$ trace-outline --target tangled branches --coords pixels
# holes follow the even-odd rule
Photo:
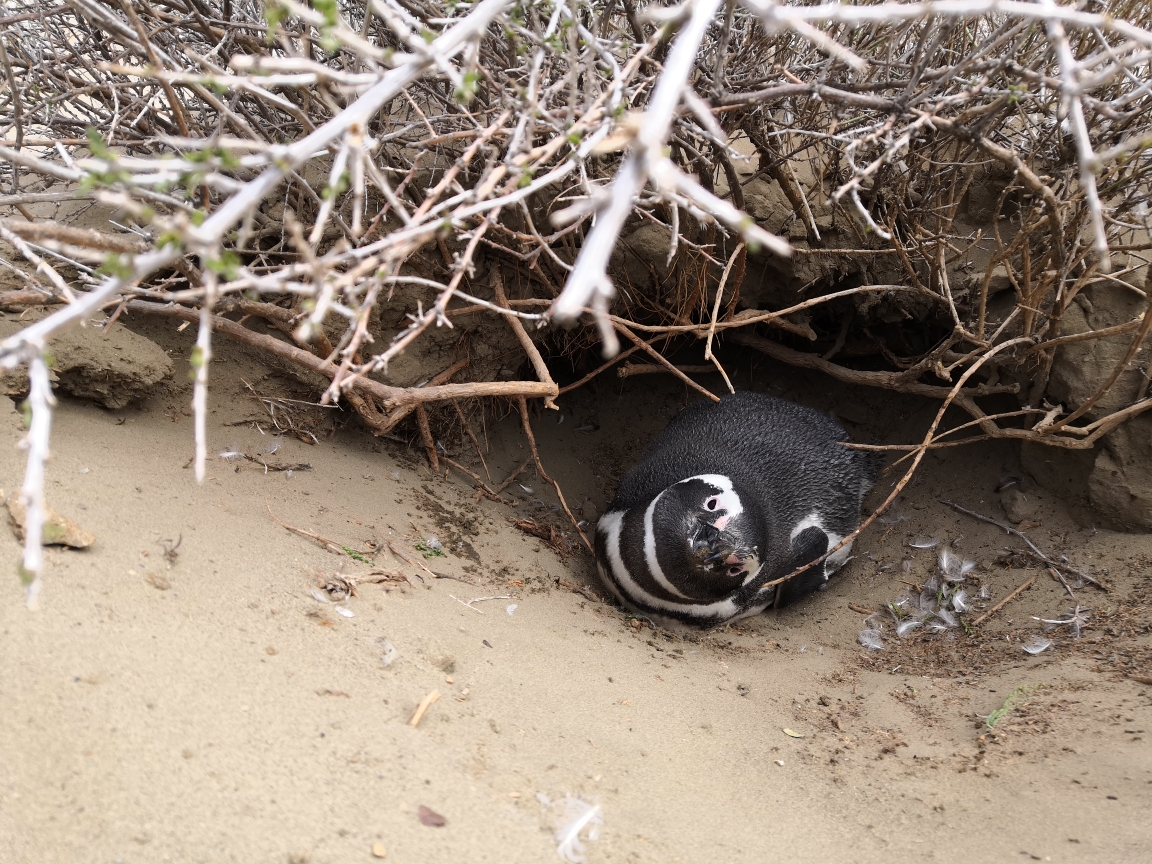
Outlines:
[[[967,410],[973,421],[911,446],[917,453],[962,429],[1081,450],[1151,406],[1147,377],[1132,370],[1152,323],[1141,281],[1148,241],[1152,12],[1136,0],[1061,6],[1050,0],[954,0],[856,5],[697,0],[662,9],[625,0],[366,0],[62,0],[58,3],[4,0],[0,57],[5,72],[1,203],[21,216],[0,222],[0,238],[27,264],[5,263],[25,284],[4,302],[61,306],[0,345],[0,365],[31,367],[26,575],[33,602],[41,567],[37,539],[51,396],[42,354],[49,335],[100,310],[170,315],[196,321],[196,475],[204,477],[205,404],[212,333],[240,339],[326,376],[325,401],[345,400],[380,434],[413,413],[427,430],[426,403],[490,396],[554,398],[561,392],[543,355],[602,347],[609,361],[577,384],[639,350],[686,379],[663,355],[701,339],[705,359],[724,372],[713,346],[733,342],[853,383],[938,398]],[[388,382],[390,363],[447,329],[500,318],[500,331],[522,350],[538,380],[517,380],[465,357],[422,386]],[[1053,364],[1073,344],[1120,339],[1126,345],[1077,404],[1046,404]],[[1139,311],[1106,327],[1069,329],[1066,312],[1102,285],[1139,298]],[[81,206],[106,212],[120,230],[84,231],[62,224]],[[1021,409],[989,414],[978,399],[1018,393]],[[262,317],[278,335],[255,332],[234,316]],[[551,322],[578,326],[548,337]]]

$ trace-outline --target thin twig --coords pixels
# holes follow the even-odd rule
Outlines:
[[[978,626],[1033,584],[1037,580],[1037,575],[1032,575],[998,603],[992,607],[972,622],[972,626]]]
[[[553,400],[559,392],[538,349],[532,341],[520,319],[509,314],[505,319],[530,360],[541,383],[550,386],[554,392],[544,398],[545,407],[558,410]],[[496,264],[492,271],[492,284],[497,304],[504,309],[510,309],[504,290],[503,279],[500,266]]]
[[[558,483],[547,474],[541,462],[532,430],[526,400],[521,396],[518,401],[522,425],[537,471],[541,478],[550,484],[555,490],[558,500],[569,519],[573,527],[589,552],[593,554],[593,547],[568,506]]]
[[[947,500],[941,499],[942,503],[963,514],[995,526],[1009,534],[1020,538],[1027,544],[1032,553],[1048,567],[1067,572],[1107,592],[1107,586],[1094,577],[1070,565],[1065,561],[1052,558],[1041,550],[1021,531],[991,518],[975,512]]]
[[[434,579],[438,576],[413,555],[400,548],[392,541],[387,541],[387,546],[391,552],[405,561],[412,566],[422,570]]]
[[[414,728],[418,726],[428,709],[442,697],[439,691],[434,689],[427,694],[418,704],[407,725]]]
[[[1053,567],[1048,567],[1047,570],[1050,576],[1061,584],[1071,599],[1075,600],[1075,594],[1061,573]]]
[[[497,494],[503,492],[527,467],[535,457],[533,453],[527,457],[518,467],[511,472],[508,476],[494,491]]]
[[[615,329],[632,341],[642,350],[649,354],[666,369],[680,379],[691,388],[715,402],[720,402],[719,398],[705,388],[690,379],[675,366],[647,343],[634,334],[630,329],[622,324],[612,322]]]

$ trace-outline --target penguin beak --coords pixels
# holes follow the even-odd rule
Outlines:
[[[691,539],[691,547],[692,555],[704,569],[711,570],[716,564],[724,561],[736,552],[736,547],[731,541],[730,537],[702,518],[698,520],[696,528]]]

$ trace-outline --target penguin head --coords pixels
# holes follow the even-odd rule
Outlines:
[[[760,551],[754,534],[755,520],[731,479],[723,475],[708,474],[687,478],[667,488],[656,501],[652,516],[652,536],[660,568],[671,583],[687,596],[699,599],[713,599],[729,595],[757,573],[760,567]]]

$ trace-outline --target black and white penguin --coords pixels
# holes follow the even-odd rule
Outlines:
[[[759,613],[773,603],[783,604],[827,585],[829,577],[851,557],[851,543],[836,551],[821,564],[774,588],[765,584],[819,558],[859,526],[862,500],[875,482],[879,461],[874,455],[840,446],[849,437],[839,425],[814,410],[762,394],[743,392],[695,404],[678,413],[620,482],[613,502],[597,524],[595,543],[597,566],[602,580],[625,607],[665,627],[711,627]]]

